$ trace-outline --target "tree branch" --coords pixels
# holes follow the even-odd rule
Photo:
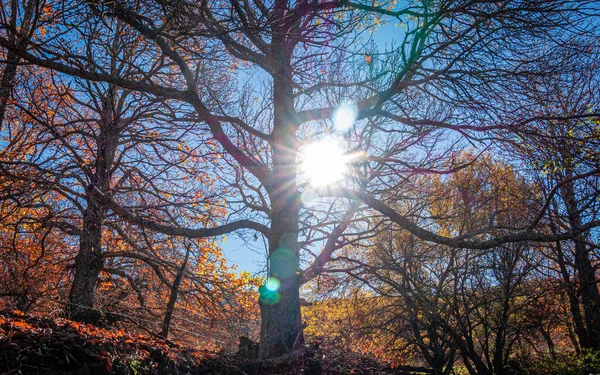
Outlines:
[[[114,212],[126,221],[140,227],[168,235],[190,238],[202,238],[220,236],[234,231],[240,229],[252,229],[259,232],[269,237],[270,230],[267,226],[250,220],[241,220],[234,222],[211,228],[203,228],[195,229],[178,227],[162,224],[136,216],[99,191],[96,187],[90,187],[89,192],[90,196],[102,205]]]

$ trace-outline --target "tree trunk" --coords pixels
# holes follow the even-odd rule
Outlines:
[[[280,284],[279,290],[272,292],[261,286],[261,297],[259,302],[261,313],[261,328],[259,352],[259,357],[264,358],[276,357],[289,352],[295,347],[304,343],[302,328],[299,294],[299,277],[297,273],[298,259],[295,249],[288,247],[294,243],[294,234],[281,234],[279,241],[274,241],[270,249],[269,263],[270,271],[269,278],[276,278]]]
[[[582,342],[582,346],[593,349],[600,349],[600,295],[598,288],[595,268],[591,263],[589,256],[589,250],[585,242],[585,234],[580,234],[574,238],[575,258],[575,270],[576,268],[579,284],[579,293],[581,297],[587,334],[587,343]],[[570,225],[573,230],[576,230],[582,226],[581,216],[575,195],[573,183],[572,182],[565,185],[562,191]]]
[[[574,348],[575,348],[575,352],[577,356],[581,355],[581,350],[580,341],[575,331],[574,325],[571,321],[567,319],[565,323],[567,328],[568,335]],[[561,303],[562,312],[567,316],[569,311],[566,303]],[[565,301],[561,299],[561,302]]]
[[[16,83],[17,71],[21,61],[16,52],[10,50],[7,54],[0,84],[0,129],[2,129],[4,122],[8,105]],[[26,51],[29,37],[37,25],[31,23],[34,18],[36,7],[36,1],[31,0],[25,3],[22,23],[18,28],[18,34],[22,39],[17,41],[18,48],[22,51]],[[16,29],[17,18],[19,13],[17,7],[13,7],[11,16],[13,25]],[[10,40],[15,41],[14,36],[9,35]]]
[[[87,199],[87,207],[83,216],[83,225],[80,236],[80,247],[76,260],[74,277],[67,306],[67,313],[71,319],[91,323],[97,323],[101,316],[101,312],[94,310],[94,301],[96,282],[104,263],[104,258],[102,248],[102,231],[107,210],[88,194]],[[114,103],[116,87],[111,87],[102,99],[103,105],[99,123],[100,130],[97,140],[96,159],[94,165],[94,172],[90,176],[91,184],[87,189],[96,189],[106,195],[110,195],[110,186],[112,175],[112,168],[119,139],[120,130],[118,118],[115,113]]]
[[[105,211],[103,207],[100,206],[90,198],[84,214],[83,226],[80,238],[80,243],[79,252],[76,259],[74,278],[70,292],[67,308],[68,315],[70,319],[90,323],[97,323],[101,316],[99,312],[93,309],[96,283],[99,274],[103,266],[104,261],[103,254],[101,247],[102,241],[102,229]]]
[[[185,271],[187,264],[190,252],[190,248],[186,246],[186,254],[181,266],[177,270],[177,272],[172,286],[171,291],[164,318],[162,328],[160,335],[165,338],[168,338],[168,335],[172,316],[177,299],[178,295],[179,287]]]
[[[502,375],[506,372],[504,360],[506,337],[506,330],[508,325],[508,321],[510,309],[510,297],[509,286],[507,286],[504,291],[502,310],[496,333],[493,356],[493,366],[495,374]]]
[[[15,53],[11,51],[7,55],[5,66],[2,75],[2,79],[0,85],[0,129],[2,129],[4,122],[9,101],[12,95],[13,90],[16,82],[17,68],[20,60]]]
[[[296,346],[304,343],[301,318],[299,291],[300,284],[299,265],[298,233],[299,195],[295,186],[295,154],[289,161],[294,160],[293,165],[285,163],[274,169],[277,183],[272,194],[271,228],[272,232],[269,241],[269,279],[272,285],[268,282],[266,286],[261,287],[259,304],[261,312],[261,327],[259,357],[264,358],[276,357],[289,352]],[[275,160],[279,159],[283,155],[278,155]],[[290,174],[293,169],[293,180]]]
[[[449,323],[446,326],[447,331],[452,335],[461,354],[464,363],[470,375],[493,375],[492,371],[486,365],[482,358],[478,349],[476,349],[473,339],[470,337],[471,331],[464,322],[461,322],[462,319],[459,314],[456,314],[457,323],[458,323],[460,331],[455,330]]]
[[[291,48],[286,41],[280,39],[281,34],[275,34],[272,44],[273,78],[273,101],[272,162],[273,166],[271,180],[267,188],[271,202],[271,231],[268,243],[268,252],[269,278],[276,280],[260,288],[261,332],[260,336],[259,357],[264,358],[275,357],[285,354],[304,343],[302,327],[299,292],[300,285],[298,235],[299,225],[300,194],[296,183],[297,173],[296,159],[298,148],[296,133],[298,127],[294,105],[293,84],[291,73]]]
[[[550,332],[549,332],[543,327],[539,327],[539,331],[546,342],[549,351],[552,358],[556,359],[556,352],[555,345],[552,339]]]
[[[571,280],[564,257],[562,246],[560,242],[556,242],[556,252],[558,264],[565,284],[564,287],[568,299],[574,327],[574,332],[577,336],[579,342],[572,339],[576,352],[580,352],[580,346],[588,347],[588,334],[581,311],[578,297],[576,292],[574,283]],[[552,231],[556,233],[553,223],[552,224]]]
[[[597,282],[595,274],[595,270],[590,261],[587,246],[576,238],[575,249],[576,260],[575,265],[578,273],[578,277],[580,285],[581,302],[583,307],[588,336],[588,348],[600,350],[600,295],[598,292]]]

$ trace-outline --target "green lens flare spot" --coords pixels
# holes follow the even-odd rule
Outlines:
[[[268,291],[272,292],[276,292],[279,290],[280,286],[280,282],[278,279],[274,278],[269,278],[265,285],[265,289]]]
[[[275,279],[277,286],[277,290],[270,290],[268,285],[267,287],[268,283],[259,287],[259,301],[264,304],[270,305],[274,305],[280,301],[280,295],[277,291],[280,285],[279,281]],[[274,285],[269,286],[274,288]]]

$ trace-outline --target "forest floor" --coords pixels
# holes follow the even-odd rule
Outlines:
[[[367,359],[351,363],[338,361],[315,349],[304,348],[285,357],[261,361],[242,358],[238,355],[223,355],[212,352],[189,348],[147,335],[127,333],[125,330],[107,329],[59,318],[54,319],[26,315],[18,311],[1,311],[0,316],[0,374],[75,374],[79,375],[128,374],[134,375],[151,374],[308,374],[407,374]]]

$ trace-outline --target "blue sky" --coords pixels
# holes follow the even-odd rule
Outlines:
[[[220,244],[229,266],[237,265],[237,272],[247,271],[254,275],[260,272],[264,269],[266,261],[266,252],[261,242],[257,241],[253,243],[247,244],[235,234],[231,234],[225,241]]]

